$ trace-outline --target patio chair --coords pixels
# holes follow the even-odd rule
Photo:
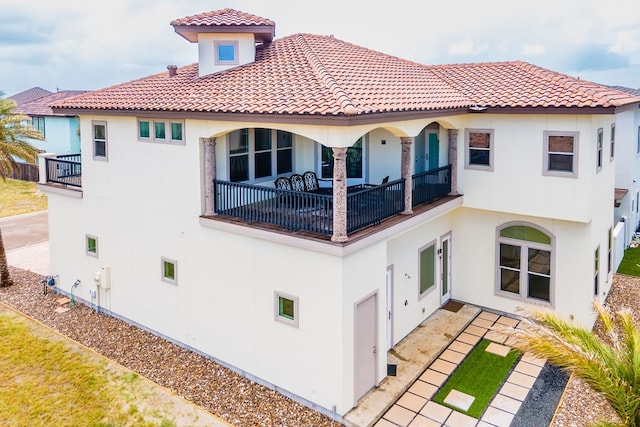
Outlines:
[[[285,190],[292,190],[291,182],[289,178],[287,177],[278,177],[274,182],[275,188]]]
[[[298,191],[303,192],[305,191],[305,187],[304,180],[303,176],[299,174],[294,174],[289,177],[291,184],[291,189],[294,191]]]
[[[318,178],[315,172],[311,171],[307,171],[303,173],[305,189],[308,192],[321,193],[326,194],[330,192],[332,188],[323,188],[319,186],[319,181],[327,181],[332,182],[332,179],[326,179]]]

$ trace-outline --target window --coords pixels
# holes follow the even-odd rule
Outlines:
[[[599,292],[599,270],[600,256],[599,247],[597,247],[594,254],[594,296],[598,296]]]
[[[170,259],[162,257],[161,259],[162,265],[162,280],[170,283],[177,284],[177,261]]]
[[[93,147],[94,151],[93,155],[94,159],[101,160],[108,160],[107,137],[107,126],[106,122],[92,122],[93,132]]]
[[[183,122],[178,120],[166,120],[138,119],[138,140],[152,142],[166,142],[184,144],[183,129]]]
[[[610,158],[611,162],[614,158],[615,152],[615,123],[612,123],[611,126],[611,135],[610,154]]]
[[[436,274],[435,273],[435,242],[421,249],[419,255],[419,295],[421,296],[434,287]]]
[[[552,132],[546,131],[544,134],[544,165],[543,174],[547,175],[577,177],[578,175],[577,164],[578,142],[578,132]]]
[[[597,154],[596,158],[597,164],[597,171],[600,171],[602,169],[603,159],[603,129],[599,128],[597,132]]]
[[[218,65],[231,65],[238,64],[238,43],[234,41],[214,41],[215,57],[215,63]]]
[[[98,257],[98,252],[97,237],[90,235],[86,235],[86,251],[87,255]]]
[[[607,271],[609,275],[612,271],[612,261],[613,263],[612,256],[612,228],[610,227],[608,231],[608,243],[607,264]]]
[[[552,237],[544,231],[529,225],[517,224],[509,224],[499,229],[497,250],[498,254],[497,292],[501,295],[520,298],[525,300],[552,303]]]
[[[36,116],[32,117],[32,126],[41,133],[44,138],[45,136],[45,118],[40,116]]]
[[[293,172],[293,135],[288,132],[272,129],[256,128],[254,129],[243,129],[231,132],[228,139],[229,145],[229,179],[233,182],[259,180]]]
[[[640,126],[638,126],[637,137],[637,154],[640,154]]]
[[[347,178],[362,178],[363,174],[363,139],[359,138],[352,146],[347,149],[345,162],[346,164]],[[321,169],[322,178],[333,178],[333,170],[334,164],[333,151],[331,147],[322,146],[321,155],[322,164]]]
[[[274,313],[276,321],[279,321],[290,325],[296,327],[299,325],[298,302],[298,298],[293,296],[282,293],[276,291],[274,300],[275,304],[275,309]]]
[[[493,134],[493,130],[471,129],[466,129],[465,134],[465,167],[471,169],[476,169],[493,170]]]

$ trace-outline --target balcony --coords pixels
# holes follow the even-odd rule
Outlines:
[[[71,187],[80,189],[82,186],[82,177],[81,154],[71,154],[67,155],[59,155],[55,157],[45,157],[45,176],[44,183],[60,185],[64,187]]]
[[[214,219],[235,222],[239,221],[246,224],[291,232],[306,232],[327,237],[332,235],[334,231],[333,195],[277,189],[263,186],[214,180]],[[398,215],[405,210],[405,179],[401,179],[378,185],[365,184],[347,188],[346,203],[347,234],[351,234],[375,225]],[[451,193],[451,165],[412,175],[412,209],[433,203]]]

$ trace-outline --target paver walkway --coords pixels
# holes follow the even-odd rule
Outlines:
[[[482,416],[479,420],[430,400],[482,337],[493,342],[487,350],[499,354],[506,354],[509,350],[509,336],[490,329],[496,326],[517,327],[520,321],[514,318],[482,310],[474,319],[446,348],[427,368],[423,373],[393,405],[385,413],[382,418],[375,423],[375,427],[395,427],[399,426],[420,427],[475,427],[508,427],[544,366],[545,361],[526,354],[522,356]]]

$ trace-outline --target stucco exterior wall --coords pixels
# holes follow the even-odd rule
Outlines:
[[[640,144],[640,109],[631,109],[616,115],[616,151],[615,166],[616,170],[615,181],[615,187],[629,190],[621,202],[621,206],[615,209],[615,222],[617,223],[624,217],[626,222],[624,232],[624,243],[625,249],[631,240],[633,234],[640,224],[640,218],[638,206],[638,201],[640,193],[640,152],[638,148]]]

